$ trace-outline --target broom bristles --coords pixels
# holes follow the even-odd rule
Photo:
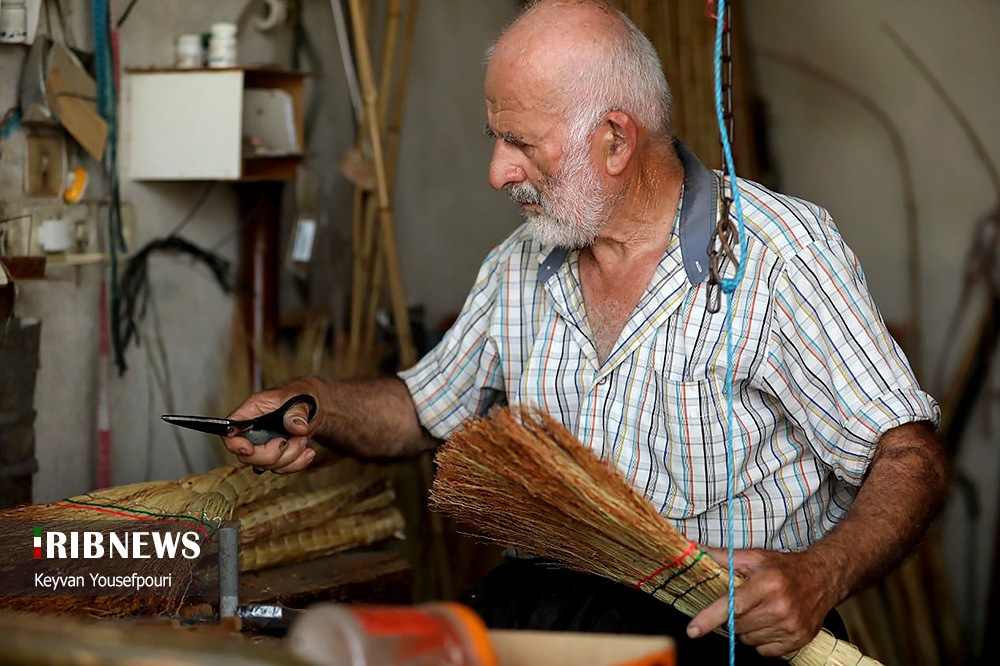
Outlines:
[[[605,577],[646,591],[691,617],[727,593],[728,572],[686,538],[620,475],[612,465],[597,458],[558,422],[536,410],[523,408],[515,412],[504,409],[494,410],[489,417],[472,419],[451,435],[437,455],[438,473],[430,496],[432,507],[473,528],[478,536],[501,545],[517,547],[552,559],[572,569]],[[788,659],[801,666],[878,664],[864,656],[853,646],[824,631],[810,644]]]

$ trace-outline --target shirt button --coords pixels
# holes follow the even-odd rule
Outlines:
[[[603,385],[607,382],[608,378],[607,374],[605,376],[599,379],[596,383],[598,385]]]

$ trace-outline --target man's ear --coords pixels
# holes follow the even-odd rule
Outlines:
[[[619,111],[610,111],[602,117],[601,135],[601,146],[605,163],[605,169],[610,176],[618,176],[626,169],[635,152],[638,134],[638,127],[632,118],[626,113]]]

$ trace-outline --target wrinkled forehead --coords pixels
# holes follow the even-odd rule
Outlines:
[[[551,121],[565,117],[566,107],[564,88],[560,83],[562,72],[557,68],[551,67],[535,53],[523,51],[515,53],[498,46],[486,72],[483,91],[488,114],[501,122],[507,119],[516,118],[523,121]]]

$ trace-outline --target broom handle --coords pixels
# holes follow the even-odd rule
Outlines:
[[[795,653],[782,657],[796,666],[882,666],[880,662],[862,654],[858,648],[849,642],[837,639],[832,633],[822,628],[817,636]],[[716,568],[717,574],[709,577],[703,584],[694,586],[701,593],[688,598],[694,603],[685,607],[676,606],[676,598],[672,601],[666,597],[659,597],[686,614],[693,615],[707,606],[708,600],[725,597],[729,588],[724,582],[728,577],[726,569],[712,561],[711,566]],[[745,581],[741,576],[735,576],[735,583],[737,587]],[[728,635],[723,627],[718,632],[723,635]]]
[[[809,643],[793,655],[785,658],[797,666],[883,666],[880,662],[862,654],[858,648],[852,644],[835,638],[828,630],[822,629],[818,635]]]

